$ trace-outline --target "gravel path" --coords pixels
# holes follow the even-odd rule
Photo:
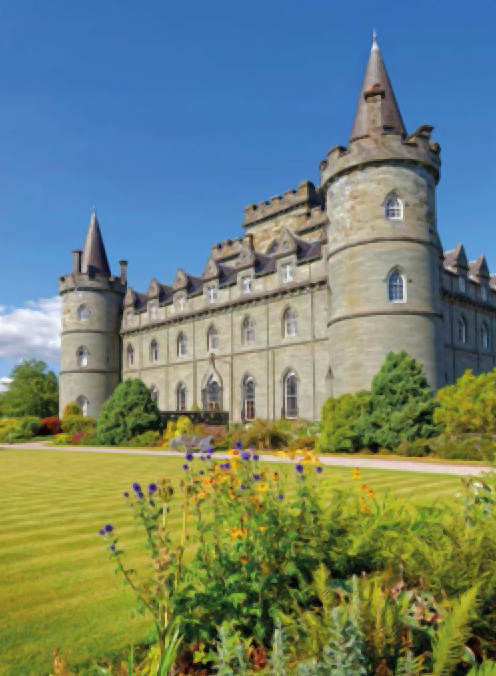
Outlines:
[[[356,456],[348,458],[327,456],[321,456],[321,464],[332,466],[369,468],[385,470],[407,471],[414,472],[463,476],[472,475],[476,476],[486,471],[491,471],[491,467],[464,465],[456,465],[442,462],[438,463],[396,460],[367,458]],[[119,448],[67,446],[59,446],[38,442],[7,445],[2,448],[17,448],[42,449],[58,451],[104,453],[180,457],[185,454],[179,452],[164,450],[131,449]],[[261,454],[260,459],[265,462],[280,462],[281,459],[272,455],[265,455]],[[223,458],[229,457],[228,453],[216,453],[214,457]]]

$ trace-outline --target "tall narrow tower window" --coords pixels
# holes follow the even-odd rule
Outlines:
[[[458,337],[460,342],[465,344],[467,341],[467,323],[464,317],[460,317],[458,321]]]
[[[295,310],[291,308],[287,308],[283,315],[283,337],[295,337],[297,334],[297,314]]]
[[[284,379],[284,400],[285,418],[296,418],[298,415],[298,391],[297,378],[295,372],[288,372]]]
[[[219,335],[218,331],[215,326],[211,326],[207,333],[207,351],[209,352],[214,350],[218,350],[219,346]]]
[[[481,297],[483,301],[487,301],[488,298],[487,289],[486,287],[481,287]]]
[[[184,383],[179,383],[176,389],[176,411],[186,411],[187,392],[186,387]]]
[[[247,376],[243,383],[243,396],[244,416],[245,420],[253,420],[255,417],[255,384],[252,377]]]
[[[89,316],[89,312],[86,306],[84,305],[80,305],[77,311],[77,316],[79,321],[84,321],[88,320]]]
[[[481,344],[483,349],[488,349],[489,345],[489,334],[487,325],[484,321],[481,328]]]
[[[83,416],[87,416],[88,414],[88,406],[89,402],[87,398],[85,396],[81,395],[76,399],[76,404],[78,405],[81,410]]]
[[[466,291],[466,282],[464,277],[460,277],[459,280],[459,289],[461,293],[465,293]]]
[[[89,354],[88,350],[84,347],[80,347],[77,352],[77,361],[78,367],[83,368],[87,367],[88,365],[88,354]]]
[[[243,320],[242,327],[242,345],[246,345],[254,342],[255,338],[255,324],[253,320],[249,315]]]
[[[158,361],[159,355],[159,351],[158,344],[156,340],[153,340],[150,345],[150,359],[152,363],[157,363]]]
[[[394,270],[390,275],[388,281],[388,298],[390,302],[403,302],[405,299],[405,280],[403,276],[399,270]]]
[[[181,332],[178,337],[177,342],[177,354],[179,357],[186,356],[187,354],[187,339],[185,334]]]
[[[392,220],[403,220],[403,202],[398,197],[394,196],[389,198],[386,202],[385,209],[385,214],[387,219]]]
[[[128,367],[132,367],[134,364],[134,350],[132,346],[128,344],[127,351],[127,359]]]

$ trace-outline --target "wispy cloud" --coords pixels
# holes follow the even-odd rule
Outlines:
[[[48,362],[58,360],[60,355],[61,305],[61,299],[56,295],[55,297],[36,301],[28,301],[22,308],[7,308],[0,305],[0,358],[20,361],[24,359],[38,358]],[[5,388],[6,384],[3,377],[0,381],[0,387]]]

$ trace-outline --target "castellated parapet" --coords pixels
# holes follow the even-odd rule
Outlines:
[[[321,195],[312,182],[307,181],[299,183],[296,189],[286,191],[281,195],[273,197],[265,201],[247,206],[244,211],[244,215],[243,228],[272,217],[279,213],[304,205],[309,206],[317,205],[322,203]]]

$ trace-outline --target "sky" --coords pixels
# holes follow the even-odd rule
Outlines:
[[[92,208],[95,204],[112,271],[118,274],[118,260],[129,260],[128,281],[133,290],[145,292],[152,277],[170,285],[179,266],[195,276],[202,273],[213,244],[242,234],[243,207],[278,195],[305,180],[319,184],[319,163],[331,147],[348,141],[374,29],[408,132],[426,123],[435,127],[433,139],[441,145],[441,180],[437,191],[438,227],[445,251],[462,242],[471,261],[484,253],[491,271],[496,273],[495,209],[491,206],[496,187],[496,88],[493,81],[496,68],[496,6],[489,2],[357,0],[353,2],[253,0],[249,3],[191,0],[185,3],[160,0],[87,0],[83,3],[48,0],[0,0],[0,389],[15,364],[30,358],[42,359],[58,373],[60,342],[60,304],[57,294],[57,279],[72,270],[72,250],[82,247]]]

